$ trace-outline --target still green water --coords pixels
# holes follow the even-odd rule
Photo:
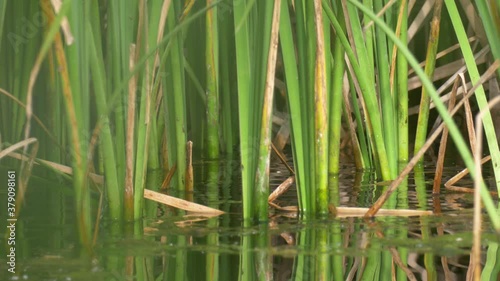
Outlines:
[[[423,217],[378,217],[370,221],[352,217],[305,218],[282,212],[272,212],[269,223],[247,226],[243,222],[238,168],[230,163],[199,162],[195,166],[195,201],[225,211],[224,215],[213,218],[195,216],[153,203],[150,207],[157,208],[157,215],[134,224],[122,224],[102,219],[96,236],[95,247],[90,255],[78,247],[71,187],[64,181],[32,178],[22,212],[16,226],[16,255],[15,274],[8,272],[5,266],[8,261],[7,252],[6,228],[1,229],[2,247],[0,280],[222,280],[390,280],[394,278],[401,280],[466,280],[472,237],[472,195],[446,192],[436,198],[430,194],[433,166],[427,166],[426,180],[410,178],[407,187],[398,191],[387,205],[394,207],[427,210],[441,210],[439,214]],[[369,207],[385,187],[373,185],[373,173],[357,173],[351,165],[346,165],[338,181],[340,193],[332,192],[331,197],[343,206]],[[483,280],[495,280],[499,279],[500,263],[499,236],[495,234],[486,217],[483,224]],[[290,175],[279,163],[272,167],[271,189],[273,189]],[[297,205],[296,192],[294,187],[276,201],[282,206]],[[460,168],[447,168],[444,179],[454,175]],[[7,195],[4,188],[0,193],[3,203]],[[407,265],[405,273],[397,264],[401,262]],[[4,223],[7,218],[2,210],[0,219]],[[99,198],[96,192],[93,200],[96,207]],[[461,184],[470,186],[470,182],[464,180]]]

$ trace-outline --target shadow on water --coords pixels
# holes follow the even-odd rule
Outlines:
[[[156,216],[149,216],[137,224],[125,225],[109,221],[101,222],[93,256],[82,255],[77,246],[78,239],[75,232],[73,203],[68,186],[36,178],[32,179],[24,207],[16,229],[16,277],[10,280],[322,280],[413,280],[466,280],[472,241],[472,195],[446,192],[435,198],[430,192],[433,184],[425,179],[432,179],[434,167],[428,165],[424,171],[426,177],[413,175],[387,203],[385,207],[433,210],[438,214],[424,217],[378,217],[370,221],[357,217],[302,218],[295,214],[272,210],[269,222],[250,226],[243,222],[238,168],[230,163],[200,162],[195,165],[195,202],[223,210],[227,214],[212,218],[189,214],[163,206],[157,206]],[[339,192],[332,188],[331,199],[338,206],[369,207],[385,188],[375,184],[371,173],[356,173],[354,167],[346,164],[338,180]],[[485,218],[483,226],[483,275],[489,274],[490,280],[497,280],[500,268],[499,238]],[[275,188],[289,176],[288,171],[280,164],[274,163],[271,172],[270,189]],[[296,191],[294,187],[275,202],[281,206],[297,206]],[[455,175],[459,168],[447,168],[444,173],[445,179]],[[6,245],[5,233],[2,229],[2,245]],[[5,265],[5,255],[1,255],[0,260]],[[94,205],[99,200],[95,193]],[[3,189],[0,194],[5,199]]]

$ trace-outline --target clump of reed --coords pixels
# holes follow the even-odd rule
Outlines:
[[[356,165],[360,169],[375,168],[381,181],[402,180],[409,157],[409,69],[418,77],[421,99],[414,154],[421,155],[427,138],[431,104],[440,115],[471,174],[476,177],[472,155],[435,87],[436,67],[447,66],[443,61],[463,58],[479,109],[484,112],[483,123],[493,167],[500,167],[500,154],[493,120],[487,109],[488,98],[483,87],[480,72],[484,68],[475,57],[473,46],[489,47],[490,58],[483,61],[489,65],[500,58],[498,2],[476,0],[473,11],[464,9],[451,0],[421,1],[392,0],[294,1],[213,0],[161,1],[63,1],[60,7],[47,0],[25,4],[0,1],[0,33],[2,40],[0,52],[1,122],[2,141],[10,144],[35,136],[41,144],[40,158],[73,166],[74,193],[82,242],[89,241],[91,217],[89,181],[87,175],[92,172],[104,175],[110,219],[137,220],[144,215],[145,205],[143,195],[146,185],[159,189],[161,182],[151,171],[176,172],[170,185],[179,191],[186,189],[186,142],[194,142],[195,157],[214,159],[240,156],[242,171],[243,217],[248,220],[268,220],[268,186],[274,86],[275,79],[283,79],[291,127],[291,139],[300,211],[306,216],[328,213],[328,206],[335,203],[329,189],[339,172],[341,128],[342,119],[348,126]],[[480,196],[497,231],[500,224],[494,205],[483,182]],[[415,32],[427,24],[428,6],[433,8],[430,32]],[[417,59],[419,47],[427,45],[423,70]],[[478,18],[483,25],[473,25],[474,38],[466,33],[467,26]],[[500,168],[494,168],[498,188],[500,188]],[[276,74],[277,60],[282,63],[281,75]],[[457,71],[451,71],[443,78],[454,79]],[[444,54],[437,52],[445,47],[455,50]],[[417,17],[417,6],[426,8]]]

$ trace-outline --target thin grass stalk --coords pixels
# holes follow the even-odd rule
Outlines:
[[[329,174],[333,174],[338,175],[340,170],[340,148],[342,124],[341,123],[342,112],[343,84],[345,67],[344,58],[344,51],[339,39],[335,37],[333,60],[332,87],[332,93],[329,102],[329,145],[328,150],[329,156],[329,169],[328,167]]]
[[[358,170],[362,170],[365,166],[362,151],[362,147],[358,138],[356,134],[356,130],[358,129],[355,125],[355,121],[352,117],[353,111],[351,108],[351,102],[349,96],[350,92],[350,85],[347,73],[345,72],[343,82],[344,83],[342,92],[344,108],[343,113],[344,113],[344,117],[347,121],[349,127],[348,129],[353,151],[353,155],[355,166]],[[363,137],[365,135],[360,135]],[[367,155],[367,153],[364,154]]]
[[[2,76],[2,80],[5,81],[7,89],[20,100],[26,100],[26,93],[21,91],[18,86],[21,75],[14,75],[14,73],[20,73],[20,63],[16,56],[9,56],[5,58],[7,63],[10,67],[12,71],[5,71]],[[22,126],[26,115],[25,112],[21,112],[17,107],[12,107],[12,119],[11,124],[14,126],[8,126],[7,120],[8,120],[7,110],[2,110],[2,121],[5,122],[2,127],[5,131],[3,137],[4,141],[9,140],[13,143],[16,142],[17,138],[20,134],[21,129],[17,126]],[[16,21],[23,15],[19,13],[23,10],[15,7],[17,5],[21,5],[20,2],[10,2],[13,4],[6,7],[10,9],[7,18],[6,27],[14,26],[18,26]],[[24,51],[24,48],[21,49],[22,45],[15,44],[13,48],[14,53]],[[9,50],[4,48],[5,51]]]
[[[301,194],[307,202],[307,209],[304,209],[304,213],[314,214],[315,210],[315,188],[314,155],[314,140],[313,136],[314,122],[310,117],[312,113],[308,105],[313,103],[308,101],[312,99],[307,95],[302,95],[297,97],[300,101],[300,111],[294,111],[299,114],[302,133],[301,135],[303,144],[302,151],[304,157],[306,174],[304,176],[307,185],[303,187],[305,192]],[[308,67],[308,59],[311,60],[314,56],[309,53],[309,44],[314,42],[313,39],[309,40],[308,35],[315,34],[313,22],[313,30],[308,30],[306,18],[313,20],[315,15],[306,16],[307,13],[306,4],[312,4],[311,1],[295,1],[296,26],[297,46],[297,57],[300,93],[309,93],[314,91],[313,84],[314,67]]]
[[[351,66],[348,75],[346,72],[347,82],[345,78],[343,82],[350,85],[345,89],[344,89],[346,97],[344,99],[345,106],[347,109],[347,100],[349,100],[349,104],[352,105],[352,111],[355,120],[354,121],[356,124],[355,129],[357,133],[357,143],[359,147],[359,153],[361,154],[357,161],[358,162],[357,167],[359,169],[365,169],[368,167],[373,167],[373,158],[369,155],[371,155],[371,148],[367,139],[367,130],[364,125],[362,116],[360,108],[356,94],[355,86],[353,81],[352,70]],[[346,118],[351,118],[351,116],[346,116]]]
[[[128,68],[128,51],[127,47],[129,43],[123,40],[125,35],[122,31],[125,24],[122,23],[120,18],[122,17],[120,7],[125,1],[110,2],[107,8],[108,25],[106,37],[106,46],[101,43],[101,30],[98,17],[94,17],[91,22],[94,26],[93,30],[94,34],[94,38],[96,46],[105,46],[105,52],[110,55],[106,56],[104,64],[105,72],[107,76],[106,83],[106,93],[111,93],[113,88],[120,83],[123,78],[123,72],[126,72]],[[125,117],[124,110],[114,110],[110,116],[112,116],[114,131],[114,145],[116,153],[116,169],[117,177],[122,184],[125,177],[126,166],[125,153],[122,153],[126,150],[125,129]],[[119,102],[118,108],[125,108],[123,97]],[[126,88],[119,93],[122,97],[126,95]],[[95,7],[97,13],[99,7]],[[96,2],[94,6],[98,5]]]
[[[316,35],[316,51],[315,74],[315,129],[316,177],[317,195],[316,202],[318,205],[318,213],[323,214],[328,213],[328,113],[327,109],[328,103],[327,99],[326,64],[323,23],[321,0],[314,0],[315,27]]]
[[[445,0],[445,4],[449,14],[465,60],[469,74],[472,83],[475,84],[479,81],[480,77],[470,44],[461,20],[460,15],[454,1]],[[493,165],[496,185],[500,197],[500,152],[497,138],[495,133],[494,126],[491,115],[488,110],[484,115],[483,124],[488,145]],[[480,110],[487,109],[487,99],[483,88],[481,85],[476,91],[475,96]],[[472,172],[473,163],[471,163],[471,167],[467,166],[468,169]]]
[[[206,102],[205,92],[201,83],[201,82],[196,75],[195,71],[188,61],[187,60],[185,56],[183,62],[184,64],[186,73],[189,77],[194,85],[193,85],[199,98],[200,98],[203,104],[207,103]]]
[[[286,79],[288,102],[291,120],[292,150],[296,173],[297,191],[297,195],[301,212],[308,212],[310,209],[310,205],[306,195],[307,193],[308,183],[307,166],[305,148],[306,144],[304,140],[305,132],[301,119],[302,112],[300,94],[299,72],[297,67],[298,63],[295,54],[295,50],[293,40],[293,36],[288,5],[281,5],[280,22],[280,41],[284,66],[284,70]]]
[[[75,109],[79,118],[81,118],[79,126],[80,133],[83,135],[90,131],[90,97],[88,93],[90,92],[90,83],[85,83],[90,80],[89,65],[90,64],[89,53],[87,42],[87,36],[86,23],[89,18],[85,15],[89,15],[89,3],[83,3],[79,2],[77,6],[73,6],[71,10],[71,15],[68,20],[75,38],[78,38],[74,44],[66,46],[65,50],[67,54],[69,72],[75,105]],[[86,136],[85,142],[89,142],[90,137]]]
[[[247,101],[251,109],[250,116],[262,116],[262,108],[258,108],[263,97],[264,89],[260,83],[265,81],[263,79],[266,72],[262,73],[258,71],[265,71],[265,66],[263,57],[268,55],[266,51],[265,55],[263,48],[268,48],[268,44],[264,44],[263,41],[259,42],[255,41],[256,31],[260,29],[262,39],[265,39],[266,32],[262,29],[267,26],[264,22],[268,20],[269,24],[271,20],[262,15],[261,13],[267,13],[263,9],[267,4],[262,5],[253,0],[247,0],[247,6],[244,19],[247,23],[248,29],[248,44],[249,50],[251,75],[253,79],[249,84],[249,91],[250,95]],[[257,164],[257,158],[253,157],[258,150],[260,127],[260,119],[254,118],[248,119],[249,125],[249,134],[250,138],[248,143],[251,148],[250,158],[252,178]],[[256,243],[258,239],[254,239],[252,243]],[[262,89],[262,93],[258,91]]]
[[[109,118],[106,113],[107,109],[106,90],[106,85],[103,61],[102,56],[99,55],[97,49],[91,29],[90,23],[88,23],[87,28],[88,48],[90,52],[90,61],[91,71],[94,86],[97,109],[99,115],[101,119],[100,122],[102,124],[100,137],[101,141],[101,146],[104,158],[104,162],[105,180],[110,210],[110,218],[118,220],[122,218],[122,195],[117,176],[117,166],[114,147],[114,143],[109,125]]]
[[[439,39],[441,16],[441,11],[443,0],[435,0],[434,5],[433,16],[431,22],[431,28],[428,41],[426,57],[425,72],[426,76],[432,78],[434,74]],[[414,152],[417,153],[426,141],[429,118],[430,104],[430,98],[425,87],[422,87],[421,98],[419,105],[419,111],[415,141]]]
[[[394,109],[395,104],[391,90],[390,83],[390,64],[389,59],[390,55],[390,51],[385,33],[378,27],[375,27],[376,62],[378,77],[377,83],[378,87],[378,91],[380,98],[380,105],[382,114],[383,130],[385,143],[390,171],[392,176],[395,177],[397,173],[397,157],[398,151],[397,138],[398,134],[396,124]],[[374,0],[374,11],[378,11],[383,8],[384,4],[381,0]],[[386,15],[382,16],[387,21]]]
[[[251,77],[253,77],[253,81],[249,82],[249,96],[246,97],[247,105],[250,109],[249,114],[244,122],[249,122],[248,126],[247,145],[249,145],[248,172],[251,176],[250,180],[253,185],[257,184],[256,188],[252,188],[253,196],[253,201],[258,203],[253,208],[252,213],[244,217],[250,218],[268,219],[263,215],[267,213],[267,207],[268,187],[267,180],[263,180],[259,177],[266,176],[262,165],[266,163],[262,153],[266,148],[260,146],[264,144],[261,134],[262,124],[266,124],[270,118],[263,121],[261,115],[264,114],[264,110],[272,110],[272,103],[270,108],[263,108],[264,93],[268,60],[273,14],[273,2],[267,1],[259,5],[259,2],[248,2],[247,19],[241,19],[246,21],[249,28],[248,39],[250,55],[254,59],[250,61]],[[270,150],[270,131],[269,133],[269,142],[266,149]],[[266,96],[266,102],[270,99]]]
[[[232,95],[232,78],[230,75],[230,52],[234,52],[234,48],[233,44],[234,40],[231,30],[233,23],[231,19],[226,13],[217,17],[220,22],[219,29],[219,39],[220,41],[219,45],[220,51],[219,57],[220,61],[220,76],[221,78],[219,82],[220,87],[221,99],[222,138],[225,145],[224,151],[228,159],[232,159],[234,149],[235,139],[237,135],[235,126],[237,115],[234,113],[233,106],[234,95]],[[230,5],[226,2],[231,0],[225,0],[224,5]]]
[[[147,45],[156,50],[153,61],[152,59],[147,66],[150,73],[150,85],[146,86],[150,93],[150,100],[151,104],[150,109],[149,126],[150,126],[148,150],[147,163],[147,180],[146,184],[148,189],[157,190],[159,189],[161,182],[159,170],[161,170],[160,163],[160,152],[162,139],[158,136],[161,134],[163,127],[159,127],[157,123],[164,124],[163,120],[158,121],[158,113],[162,100],[159,95],[161,91],[162,72],[160,70],[160,53],[164,48],[157,48],[164,35],[168,13],[171,6],[171,0],[158,0],[153,2],[151,8],[152,12],[149,21],[148,32],[149,32]],[[146,216],[150,217],[156,215],[156,204],[147,201],[145,211]],[[186,157],[182,161],[186,164]],[[185,143],[181,146],[185,148]]]
[[[448,134],[448,130],[445,126],[442,133],[439,148],[438,157],[436,163],[436,169],[434,178],[433,183],[433,194],[435,195],[440,194],[441,181],[444,167],[445,154],[447,145]],[[460,80],[461,75],[456,77],[452,90],[450,98],[448,102],[448,107],[450,113],[455,106],[456,102],[456,94],[459,86]],[[468,99],[464,99],[465,102]],[[468,102],[464,103],[468,105]],[[472,141],[472,139],[469,140]]]
[[[163,102],[165,115],[164,114],[165,124],[165,138],[167,154],[165,158],[168,160],[168,163],[164,163],[168,168],[173,173],[170,181],[165,187],[171,186],[176,187],[178,182],[178,177],[175,176],[177,167],[176,165],[177,161],[176,143],[175,134],[175,127],[174,123],[175,117],[175,111],[172,104],[174,104],[171,92],[172,92],[172,77],[169,76],[164,78],[165,81],[163,81],[164,85],[169,85],[168,88],[163,91],[164,99],[165,102]],[[168,68],[169,64],[165,67]]]
[[[150,99],[148,90],[143,88],[150,85],[149,78],[150,72],[149,67],[145,67],[142,79],[141,88],[139,91],[140,98],[140,102],[138,118],[137,143],[137,147],[135,161],[134,190],[134,220],[140,219],[143,214],[143,197],[146,173],[147,157],[148,155],[147,150],[149,141],[149,115]],[[144,38],[148,35],[147,24],[147,9],[145,0],[140,0],[138,6],[139,4],[138,28],[137,43],[140,51],[145,53],[149,52],[147,40]],[[133,71],[131,71],[131,75],[133,75]],[[136,62],[136,68],[138,67]]]
[[[374,27],[370,27],[366,28],[366,25],[369,24],[370,20],[368,17],[364,17],[363,22],[365,26],[364,31],[365,41],[364,46],[366,47],[369,65],[374,66],[375,64],[376,44],[376,40]],[[363,0],[364,5],[369,8],[373,10],[373,0]]]
[[[137,79],[135,75],[129,81],[128,105],[127,114],[126,150],[126,167],[125,178],[124,201],[124,218],[131,222],[134,218],[134,177],[134,147],[135,137],[136,101]],[[129,52],[130,56],[129,67],[130,70],[134,68],[135,61],[136,45],[132,44]]]
[[[406,163],[408,161],[409,153],[408,119],[408,64],[406,59],[399,49],[397,51],[396,71],[397,89],[397,106],[398,150],[398,162],[402,162]],[[400,19],[400,39],[406,46],[407,42],[408,32],[407,33],[408,25],[408,4],[406,0],[400,0],[400,12],[401,10]]]
[[[268,204],[267,199],[269,195],[270,152],[271,146],[272,113],[275,75],[279,34],[279,26],[280,18],[281,0],[275,0],[274,3],[271,30],[271,37],[268,58],[267,71],[261,123],[261,127],[259,151],[259,158],[256,176],[255,200],[257,203],[257,216],[260,221],[268,221]]]
[[[46,123],[48,128],[52,128],[51,131],[53,133],[47,134],[52,141],[47,141],[45,144],[45,148],[41,150],[46,152],[45,156],[40,156],[57,163],[63,163],[63,159],[61,150],[54,149],[53,143],[61,144],[66,135],[64,132],[64,122],[61,117],[64,109],[63,104],[63,98],[58,94],[57,87],[58,83],[57,80],[59,79],[56,75],[56,68],[54,47],[48,52],[47,65],[49,78],[47,90],[50,94],[47,98],[43,106],[47,111]],[[42,145],[45,141],[45,138],[39,138]],[[48,132],[48,129],[43,128],[44,132]]]
[[[333,45],[332,47],[334,37],[331,36],[335,35],[332,33],[330,28],[324,28],[329,26],[329,20],[326,16],[324,10],[320,9],[322,13],[322,22],[321,24],[323,28],[324,32],[323,40],[324,44],[325,62],[326,84],[327,94],[327,98],[328,102],[329,102],[330,98],[329,92],[331,94],[332,86],[332,75],[331,75],[333,68],[333,62],[332,64],[333,55],[332,57]],[[329,108],[329,104],[327,102],[327,111]]]
[[[339,173],[340,156],[341,132],[342,132],[341,119],[343,111],[342,104],[344,84],[345,61],[344,60],[345,53],[339,40],[336,36],[333,40],[333,53],[331,57],[332,71],[330,90],[332,94],[329,100],[329,121],[328,119],[329,127],[329,174],[334,175]],[[332,7],[339,17],[342,17],[342,12],[341,3],[337,1],[332,1]],[[329,20],[325,13],[324,21],[326,21],[325,26],[329,26],[328,22]],[[360,151],[358,150],[354,152],[355,155]],[[357,145],[353,145],[354,148]]]
[[[249,8],[246,0],[233,0],[233,5],[235,28],[234,32],[235,36],[237,75],[238,101],[239,122],[240,132],[240,144],[242,171],[243,199],[243,215],[246,220],[253,216],[253,193],[252,188],[255,178],[252,174],[252,140],[250,119],[250,115],[253,109],[250,102],[251,97],[250,84],[253,78],[250,59],[251,59],[249,36],[249,25],[245,10]]]
[[[177,154],[177,166],[178,190],[185,190],[186,153],[185,146],[187,139],[186,114],[185,109],[186,107],[184,83],[182,52],[182,37],[180,32],[172,38],[171,63],[171,73],[173,77],[174,103],[175,109],[175,132],[177,147],[176,146]],[[175,5],[172,5],[169,17],[169,25],[172,30],[174,28],[175,20]]]
[[[9,5],[6,5],[5,29],[14,31],[6,36],[8,40],[2,40],[6,47],[2,56],[2,64],[10,66],[7,69],[3,68],[0,74],[3,86],[13,94],[19,100],[27,100],[27,87],[30,74],[26,69],[31,69],[38,51],[37,44],[25,44],[25,40],[24,35],[26,31],[22,28],[26,26],[20,20],[24,18],[26,13],[32,13],[37,6],[36,1],[27,6],[20,2],[16,1],[11,1]],[[6,110],[2,110],[2,122],[3,140],[14,143],[18,141],[26,121],[26,110],[15,106]],[[30,28],[28,35],[37,35],[37,30]],[[3,106],[10,106],[11,102],[5,102]],[[47,30],[45,37],[50,36]],[[47,9],[51,9],[50,5],[46,5]],[[57,32],[57,27],[53,26]]]
[[[7,0],[0,0],[0,38],[2,38],[4,24],[6,11],[7,4]],[[1,45],[0,43],[0,53],[1,51],[2,43]]]
[[[184,43],[185,48],[184,53],[184,65],[187,76],[193,83],[187,81],[186,90],[188,106],[187,111],[187,120],[190,133],[189,139],[195,144],[196,148],[204,152],[203,157],[208,157],[207,144],[208,144],[207,123],[207,95],[209,92],[207,86],[207,80],[208,76],[206,64],[207,60],[206,51],[207,41],[206,36],[207,24],[207,13],[204,13],[202,17],[189,26],[189,32],[185,33]],[[205,1],[190,1],[196,3],[190,11],[199,10],[209,6],[214,8]],[[200,46],[205,46],[202,52]],[[185,4],[185,9],[188,2],[184,0]],[[216,78],[221,82],[224,80]],[[219,46],[225,45],[219,43]]]
[[[306,57],[304,59],[305,63],[303,81],[306,86],[306,93],[314,93],[314,95],[303,95],[303,103],[304,109],[302,117],[306,125],[307,132],[305,136],[309,142],[306,148],[309,154],[310,168],[310,186],[307,195],[310,202],[312,214],[316,214],[318,209],[318,192],[323,184],[319,185],[317,183],[318,176],[320,172],[316,172],[319,163],[317,151],[319,147],[316,143],[317,135],[316,130],[318,129],[316,123],[317,117],[315,112],[316,104],[316,100],[318,89],[322,87],[321,82],[322,78],[317,77],[317,71],[321,72],[323,68],[317,69],[318,64],[317,61],[318,53],[317,55],[318,34],[316,27],[316,11],[314,1],[305,0],[303,5],[305,18],[304,19],[305,33],[306,31],[305,53]],[[323,32],[319,36],[323,37]]]
[[[206,31],[205,54],[206,79],[207,87],[206,89],[207,101],[207,153],[208,158],[213,159],[219,158],[219,85],[218,80],[219,70],[219,66],[218,25],[217,17],[218,13],[218,8],[215,6],[207,11],[206,16]],[[212,5],[213,0],[206,0],[207,6]]]
[[[193,192],[193,184],[194,178],[192,160],[192,148],[193,144],[192,141],[188,141],[186,145],[186,153],[187,157],[186,162],[187,162],[186,175],[186,190],[185,188],[186,194],[187,194],[192,196]],[[193,201],[192,199],[191,197],[191,201]]]
[[[18,92],[21,100],[26,100],[26,110],[24,111],[18,107],[14,107],[14,118],[17,118],[17,122],[15,126],[21,126],[21,128],[14,128],[15,135],[13,136],[16,138],[21,135],[22,128],[24,128],[24,138],[28,139],[31,132],[31,121],[33,109],[33,91],[38,73],[43,61],[49,50],[51,41],[45,40],[44,41],[39,53],[37,44],[21,44],[21,46],[15,46],[22,49],[22,59],[15,59],[14,81],[15,81],[13,92],[14,93]],[[26,7],[22,7],[25,9],[20,9],[21,11],[26,10],[29,16],[33,15],[37,8],[37,5],[29,5]],[[22,26],[18,30],[25,36],[35,35],[35,33],[25,33],[24,26],[28,24],[22,21],[19,23],[15,23]],[[36,32],[36,27],[30,27],[30,32]],[[26,145],[24,148],[24,153],[28,153]],[[31,69],[31,72],[23,71],[26,69]],[[45,6],[50,9],[50,5]],[[7,119],[12,119],[9,115]],[[17,48],[15,52],[20,51]]]
[[[475,137],[477,141],[477,146],[473,148],[475,156],[474,157],[476,168],[476,177],[474,180],[474,197],[473,220],[473,240],[471,252],[471,261],[474,280],[481,280],[481,229],[482,221],[481,210],[482,212],[481,204],[480,185],[482,180],[481,161],[481,157],[480,157],[482,150],[482,126],[481,118],[481,113],[476,116],[476,124],[478,124]]]

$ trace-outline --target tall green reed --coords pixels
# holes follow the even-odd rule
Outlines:
[[[436,57],[438,46],[440,30],[441,16],[442,0],[434,1],[433,14],[431,21],[431,30],[429,36],[426,56],[425,63],[426,61],[425,72],[428,77],[433,77],[437,58]],[[423,86],[422,88],[420,104],[415,141],[415,153],[419,151],[425,142],[427,135],[429,119],[430,105],[430,98],[426,90]]]
[[[219,97],[219,50],[218,46],[219,44],[217,12],[217,6],[216,6],[206,12],[206,44],[205,48],[206,72],[207,90],[206,88],[207,102],[207,151],[208,157],[213,159],[219,157],[219,129],[220,125],[219,120],[219,110],[220,106]],[[211,5],[212,1],[207,1],[207,5]]]
[[[239,125],[241,159],[242,171],[243,199],[244,216],[247,219],[254,218],[267,219],[267,203],[262,203],[267,201],[267,181],[259,178],[266,176],[265,172],[256,175],[259,160],[269,164],[268,157],[260,158],[258,151],[262,143],[260,130],[263,102],[263,97],[270,39],[273,8],[273,2],[269,1],[264,2],[240,0],[234,0],[233,4],[234,14],[234,27],[236,56],[238,95]],[[259,209],[254,209],[254,202],[258,203]],[[267,104],[269,110],[273,105]],[[260,183],[256,187],[256,181]]]

